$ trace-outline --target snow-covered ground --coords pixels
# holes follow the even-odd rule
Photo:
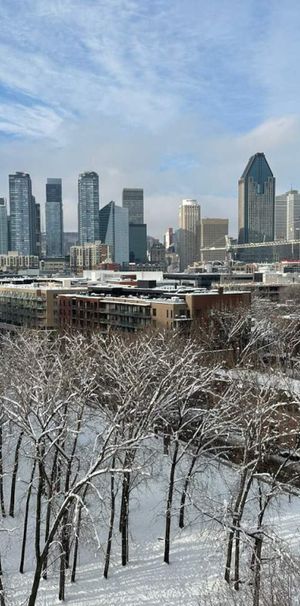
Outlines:
[[[171,565],[163,564],[164,513],[168,460],[161,456],[162,462],[157,471],[157,476],[133,491],[130,515],[130,564],[126,567],[121,567],[119,537],[116,531],[112,554],[112,562],[108,580],[103,579],[103,551],[105,547],[104,535],[97,550],[94,541],[89,541],[89,547],[81,548],[77,580],[75,584],[68,582],[66,590],[66,603],[78,606],[156,606],[205,606],[216,603],[221,605],[220,594],[227,591],[223,578],[226,537],[226,529],[197,511],[197,507],[218,511],[219,516],[230,498],[234,477],[229,467],[212,465],[200,474],[201,479],[194,491],[193,496],[196,507],[191,506],[188,512],[186,529],[178,529],[178,515],[175,508],[172,524]],[[286,541],[287,547],[297,554],[300,548],[300,510],[298,498],[281,495],[274,504],[268,520],[268,528],[272,534],[277,535]],[[26,605],[32,577],[29,572],[24,575],[16,574],[5,574],[4,579],[9,604],[16,606]],[[49,576],[49,581],[41,581],[37,605],[48,606],[58,604],[57,576]],[[250,526],[255,503],[249,505],[246,517]],[[210,495],[210,503],[204,499],[208,487]],[[179,476],[177,487],[182,487]],[[15,551],[11,547],[11,557]]]

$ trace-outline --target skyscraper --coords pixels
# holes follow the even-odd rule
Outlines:
[[[100,229],[100,241],[110,246],[112,261],[121,265],[129,262],[129,235],[128,210],[117,206],[115,202],[111,201],[99,211]]]
[[[48,178],[46,186],[46,256],[52,258],[63,257],[63,218],[62,195],[62,180],[59,178]]]
[[[250,158],[246,167],[239,181],[239,243],[251,243],[269,241],[274,240],[274,219],[275,197],[275,179],[264,154],[265,153],[257,153]]]
[[[83,244],[89,242],[94,242],[99,240],[99,178],[97,172],[86,172],[79,175],[78,186],[78,230],[79,244]]]
[[[9,189],[10,211],[10,223],[11,245],[12,250],[16,251],[20,254],[25,255],[30,255],[35,254],[36,250],[35,233],[35,201],[32,195],[32,188],[30,176],[28,173],[17,172],[14,174],[9,175]]]
[[[41,217],[40,204],[36,202],[35,203],[35,224],[36,244],[36,254],[40,259],[41,255]]]
[[[2,254],[6,255],[8,251],[8,228],[7,211],[6,202],[4,198],[0,198],[0,254]]]
[[[139,224],[129,223],[129,261],[139,264],[144,264],[147,260],[147,241],[146,224]]]
[[[179,209],[179,228],[177,236],[178,248],[180,259],[180,270],[183,271],[191,264],[200,259],[200,223],[201,211],[200,206],[196,200],[190,199],[183,199]]]
[[[226,241],[224,237],[228,235],[228,219],[218,218],[203,218],[201,221],[201,248],[210,248],[212,247],[217,249],[225,246]],[[204,261],[225,260],[225,251],[212,250],[210,251],[201,251],[201,260]]]
[[[287,240],[299,239],[300,231],[300,193],[296,190],[292,190],[287,193]]]
[[[143,189],[139,188],[132,188],[134,189],[124,188],[122,195],[122,206],[128,210],[129,223],[138,224],[144,224],[144,194]]]
[[[287,240],[287,193],[276,196],[275,199],[274,226],[274,240]]]

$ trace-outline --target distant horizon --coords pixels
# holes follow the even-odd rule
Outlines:
[[[145,194],[145,219],[149,232],[160,238],[168,226],[178,227],[178,206],[183,198],[196,198],[206,216],[229,218],[231,235],[237,234],[237,183],[250,157],[260,150],[264,151],[277,182],[277,194],[288,191],[291,183],[299,190],[300,123],[298,66],[300,54],[298,27],[300,8],[296,0],[284,5],[276,0],[262,1],[212,0],[208,5],[202,0],[172,1],[154,0],[151,4],[137,0],[69,0],[63,3],[59,0],[28,0],[21,5],[15,0],[1,2],[0,124],[0,197],[8,197],[8,174],[23,166],[31,176],[34,196],[43,207],[45,199],[45,180],[49,174],[62,174],[64,190],[64,213],[66,230],[74,230],[77,220],[77,177],[89,165],[99,174],[101,207],[111,199],[120,204],[123,187],[143,187]]]

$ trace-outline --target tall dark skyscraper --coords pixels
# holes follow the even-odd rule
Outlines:
[[[62,196],[62,180],[59,178],[48,178],[46,186],[46,256],[51,258],[63,257],[63,219]]]
[[[36,244],[36,254],[40,259],[41,255],[41,217],[40,204],[36,202],[35,203],[35,224]]]
[[[80,245],[89,242],[94,242],[99,240],[99,178],[97,172],[86,172],[79,175],[78,186],[78,236]]]
[[[143,189],[137,188],[132,189],[124,188],[122,195],[122,207],[128,209],[129,223],[136,224],[144,224],[144,196]]]
[[[274,220],[275,198],[275,179],[264,154],[265,153],[257,153],[250,158],[239,182],[239,243],[251,243],[269,241],[274,240]]]
[[[32,188],[30,176],[28,173],[17,172],[14,174],[9,175],[9,190],[10,212],[10,227],[11,249],[23,255],[31,255],[36,253],[35,207],[35,201],[32,195]]]
[[[120,207],[113,201],[111,201],[99,211],[100,219],[100,237],[101,243],[109,244],[113,262],[120,264],[128,263],[129,259],[129,235],[128,214],[128,210]]]
[[[122,206],[128,210],[129,224],[129,257],[131,262],[140,263],[145,263],[147,259],[147,227],[144,223],[144,193],[142,188],[124,188],[122,195]]]

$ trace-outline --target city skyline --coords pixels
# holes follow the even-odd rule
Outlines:
[[[291,182],[298,188],[298,169],[300,118],[297,100],[299,85],[295,77],[300,49],[298,33],[298,3],[293,0],[285,7],[274,0],[269,3],[226,1],[222,3],[188,0],[184,5],[176,0],[171,5],[165,0],[155,0],[150,12],[147,4],[131,0],[116,0],[112,3],[76,0],[29,2],[21,6],[13,1],[1,4],[2,14],[0,84],[1,107],[0,136],[1,165],[0,178],[0,197],[7,197],[7,174],[20,170],[31,174],[37,201],[43,203],[44,177],[50,174],[60,174],[64,182],[65,225],[67,230],[76,229],[76,178],[84,170],[93,170],[99,174],[101,181],[101,206],[114,198],[120,205],[122,187],[140,185],[145,189],[146,206],[145,221],[151,234],[161,237],[167,224],[176,224],[178,202],[185,197],[195,198],[208,208],[207,216],[229,216],[232,235],[237,233],[236,207],[238,179],[248,158],[257,150],[266,152],[277,180],[277,193],[288,191]],[[277,45],[284,29],[289,45]]]

